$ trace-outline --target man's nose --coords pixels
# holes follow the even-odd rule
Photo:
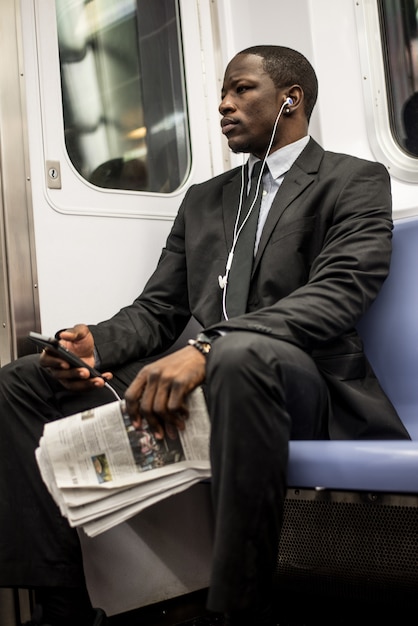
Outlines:
[[[229,94],[226,94],[221,100],[219,107],[219,112],[223,115],[227,114],[228,112],[235,111],[236,109],[235,102],[234,104],[233,100]]]

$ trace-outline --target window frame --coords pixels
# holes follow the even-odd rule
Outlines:
[[[179,188],[169,193],[102,188],[90,183],[76,170],[67,152],[64,135],[63,109],[55,5],[55,0],[44,0],[35,6],[36,33],[39,70],[39,87],[42,116],[42,136],[45,170],[45,197],[51,208],[60,213],[92,216],[131,217],[170,220],[176,215],[181,200],[190,184],[210,177],[214,174],[213,162],[223,162],[222,136],[219,130],[215,139],[211,132],[214,111],[208,112],[207,81],[215,71],[211,67],[209,72],[202,71],[202,57],[196,54],[196,50],[201,50],[201,7],[199,1],[179,0],[186,98],[188,108],[190,163],[187,177]],[[48,167],[50,163],[58,163],[60,167],[61,188],[54,188],[48,179]]]
[[[385,164],[390,174],[399,180],[410,183],[418,183],[418,157],[414,157],[403,150],[392,133],[391,114],[389,107],[390,99],[387,88],[388,77],[385,68],[384,44],[382,40],[381,25],[377,0],[354,0],[354,9],[356,17],[362,75],[363,92],[368,136],[375,158]]]

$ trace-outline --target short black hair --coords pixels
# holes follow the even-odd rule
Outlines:
[[[302,54],[297,51],[287,47],[274,45],[260,45],[247,48],[237,54],[251,54],[263,57],[263,68],[273,81],[276,87],[281,88],[289,87],[295,84],[300,85],[304,93],[304,108],[307,119],[309,122],[318,94],[318,83],[316,74],[311,64]]]

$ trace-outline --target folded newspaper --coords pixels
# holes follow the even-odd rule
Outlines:
[[[202,389],[198,387],[189,396],[189,418],[183,431],[167,426],[164,440],[156,440],[144,419],[141,430],[133,426],[125,410],[125,402],[121,400],[95,408],[46,424],[36,452],[36,458],[43,480],[62,513],[73,527],[82,527],[88,536],[95,536],[128,519],[145,508],[210,476],[209,447],[210,424]]]

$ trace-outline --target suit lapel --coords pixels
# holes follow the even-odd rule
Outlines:
[[[231,249],[233,241],[233,235],[235,222],[237,215],[239,206],[241,189],[241,168],[239,168],[234,176],[224,185],[223,189],[222,202],[223,216],[226,244],[228,251]]]
[[[286,210],[291,210],[290,206],[305,190],[313,182],[323,155],[323,150],[312,138],[305,149],[298,158],[285,176],[283,181],[274,199],[263,229],[253,267],[253,273],[254,273],[272,234],[276,228],[281,217]]]
[[[267,244],[281,217],[286,210],[291,209],[290,205],[295,201],[314,180],[324,153],[324,149],[311,138],[306,147],[285,176],[284,180],[274,199],[262,233],[253,268],[253,274],[256,269]],[[225,240],[228,252],[232,247],[234,226],[238,210],[241,187],[241,168],[237,168],[236,172],[225,184],[222,191],[222,204]]]

